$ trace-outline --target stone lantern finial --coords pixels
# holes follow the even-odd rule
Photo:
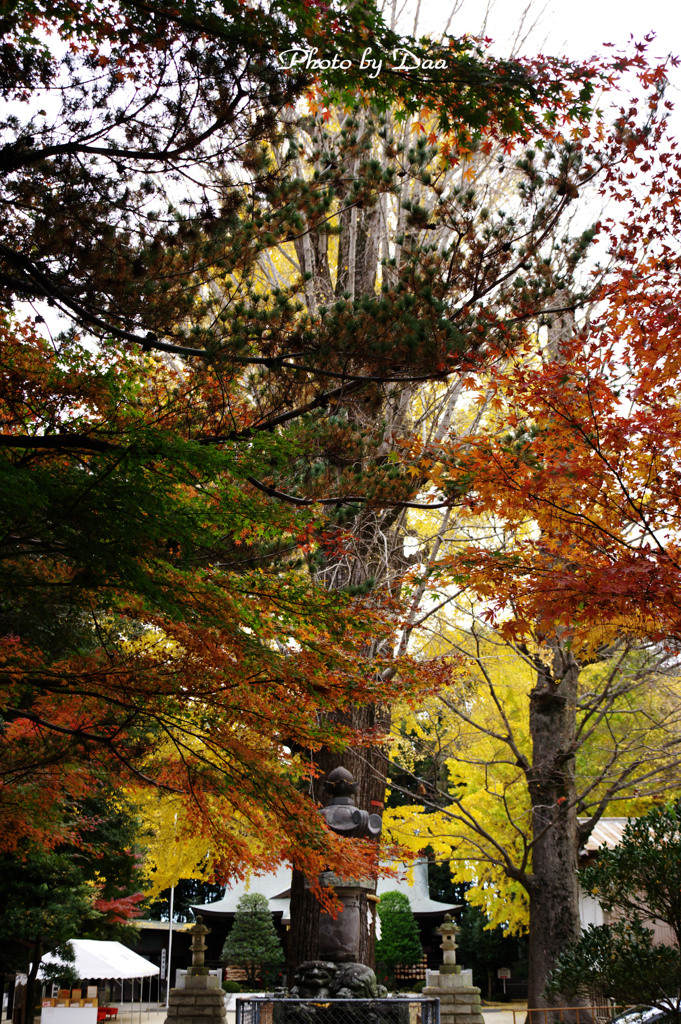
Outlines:
[[[382,825],[381,816],[356,807],[354,796],[357,786],[351,773],[343,767],[338,767],[329,773],[324,784],[325,789],[330,793],[332,798],[329,804],[320,811],[330,829],[340,836],[376,838],[380,835]]]

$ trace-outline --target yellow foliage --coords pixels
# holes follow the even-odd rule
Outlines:
[[[152,898],[156,897],[164,890],[176,885],[181,878],[207,879],[211,873],[210,839],[193,831],[189,835],[183,824],[185,817],[185,801],[177,795],[150,790],[141,790],[129,794],[130,799],[142,819],[146,840],[147,852],[143,867],[148,884],[147,895]]]
[[[396,711],[392,758],[401,768],[415,773],[419,760],[429,758],[440,766],[439,794],[432,793],[432,805],[404,806],[385,811],[384,827],[390,839],[417,853],[430,846],[438,860],[449,861],[454,879],[472,884],[466,898],[489,916],[491,926],[499,925],[512,934],[527,929],[529,909],[527,892],[516,876],[532,872],[532,822],[526,767],[532,763],[529,717],[531,692],[536,682],[536,663],[548,659],[551,653],[536,646],[518,650],[491,632],[472,625],[469,629],[442,621],[439,632],[422,647],[427,656],[448,651],[453,680],[447,688],[415,709],[403,706]],[[610,798],[613,779],[620,779],[610,813],[639,815],[678,783],[674,752],[681,732],[681,679],[656,672],[658,653],[630,651],[586,667],[580,674],[580,693],[586,709],[577,712],[576,789],[589,809]],[[607,693],[615,681],[618,695],[610,702],[607,715],[594,729],[589,706],[599,706],[599,695]],[[650,771],[653,784],[645,784]]]
[[[456,801],[442,810],[412,806],[386,810],[383,825],[391,839],[416,853],[429,845],[437,859],[450,862],[454,880],[473,883],[466,898],[490,917],[490,927],[500,925],[514,935],[526,930],[528,918],[527,894],[520,884],[508,878],[503,867],[507,862],[528,867],[527,837],[530,833],[530,804],[523,770],[511,760],[506,737],[512,732],[524,754],[529,754],[527,728],[533,674],[525,661],[510,648],[486,642],[477,644],[475,654],[467,660],[461,656],[451,659],[454,683],[438,697],[432,698],[417,710],[400,709],[401,740],[394,743],[393,758],[403,767],[410,767],[402,752],[411,743],[410,760],[414,764],[416,747],[431,743],[442,754],[447,787]],[[470,639],[450,625],[444,627],[452,640],[470,646]],[[459,715],[447,715],[447,703],[456,704],[464,713]]]

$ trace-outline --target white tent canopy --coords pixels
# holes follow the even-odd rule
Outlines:
[[[114,979],[119,980],[143,978],[158,975],[160,971],[158,967],[118,942],[86,939],[70,939],[69,944],[75,953],[75,962],[72,966],[80,979]],[[49,952],[41,960],[42,964],[53,964],[62,962],[59,957]]]

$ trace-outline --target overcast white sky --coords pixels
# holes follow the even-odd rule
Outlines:
[[[588,57],[605,42],[623,44],[632,35],[638,39],[653,31],[659,38],[654,48],[660,54],[681,51],[681,6],[677,6],[677,0],[561,0],[550,0],[544,5],[538,0],[534,0],[527,18],[528,25],[537,20],[538,24],[525,48],[525,52],[535,52],[539,49],[555,53],[563,52],[575,57]],[[497,0],[492,5],[487,24],[487,34],[499,41],[502,51],[512,38],[528,4],[528,0]],[[486,0],[464,0],[452,25],[453,32],[477,30],[485,14]],[[422,0],[421,10],[429,29],[436,30],[450,6],[446,0]]]
[[[681,55],[681,3],[677,0],[549,0],[544,4],[537,0],[530,5],[528,0],[495,0],[487,20],[486,34],[494,39],[496,52],[504,56],[509,55],[517,29],[527,8],[531,8],[526,18],[527,29],[536,23],[521,51],[527,54],[542,52],[579,58],[586,58],[599,51],[603,43],[626,44],[632,35],[637,42],[652,31],[657,36],[649,51],[651,57],[662,58],[669,54]],[[478,31],[485,15],[486,0],[460,0],[460,9],[449,30],[454,34]],[[451,8],[449,0],[421,0],[421,23],[424,30],[435,33],[442,28]],[[668,97],[679,109],[675,118],[677,135],[681,135],[681,69],[672,74]],[[414,26],[405,21],[404,28]],[[416,0],[408,0],[414,8]]]

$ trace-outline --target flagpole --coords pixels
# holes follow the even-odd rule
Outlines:
[[[174,902],[174,885],[170,890],[169,913],[168,959],[167,968],[166,995],[166,1009],[169,1005],[169,995],[171,984],[171,961],[173,930]]]

